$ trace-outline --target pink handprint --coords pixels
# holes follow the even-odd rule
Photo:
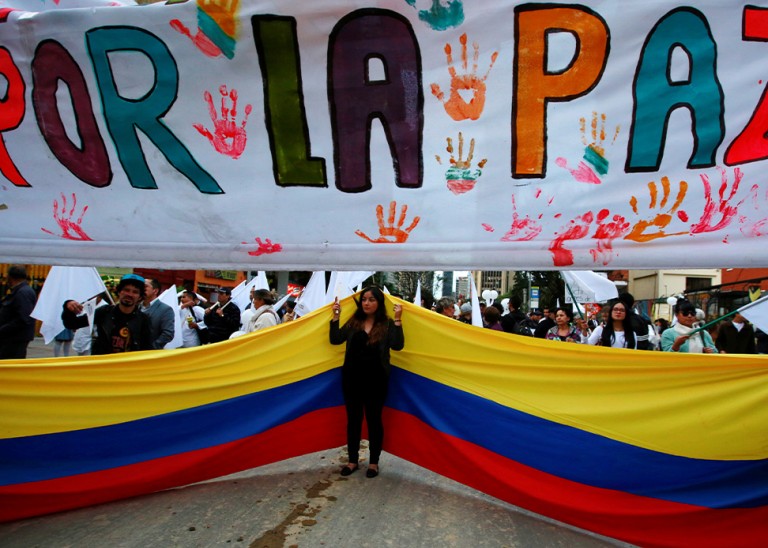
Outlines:
[[[555,266],[568,266],[574,263],[573,251],[563,248],[566,241],[581,239],[588,235],[590,227],[594,219],[593,213],[589,211],[571,220],[560,232],[556,232],[557,237],[551,241],[548,249],[553,255],[553,262]]]
[[[719,168],[721,175],[721,184],[718,191],[719,199],[719,203],[715,204],[712,195],[712,191],[708,175],[703,173],[700,176],[704,186],[705,196],[705,204],[703,213],[698,223],[691,226],[690,234],[694,234],[718,231],[728,226],[736,215],[739,207],[743,201],[733,205],[730,203],[736,194],[743,178],[743,174],[739,168],[734,168],[734,181],[729,194],[727,198],[724,197],[728,184],[728,176],[725,169]],[[713,218],[716,214],[720,217],[718,223],[713,223]]]
[[[61,207],[60,209],[58,200],[54,200],[53,205],[53,217],[59,226],[62,234],[57,234],[45,228],[40,229],[49,234],[58,236],[65,239],[79,241],[93,241],[84,231],[81,226],[84,215],[88,209],[87,205],[83,207],[82,211],[77,219],[73,221],[73,217],[77,206],[76,194],[72,193],[72,206],[67,212],[67,200],[63,192],[61,195]]]
[[[528,241],[532,240],[541,233],[543,228],[539,221],[544,216],[540,214],[537,219],[531,219],[528,214],[521,218],[517,211],[515,198],[513,194],[512,199],[513,214],[511,227],[504,235],[500,241]]]
[[[759,237],[768,234],[768,218],[761,218],[755,221],[751,220],[748,215],[741,215],[739,219],[742,234],[748,237]],[[762,202],[760,198],[761,190],[758,185],[753,185],[750,190],[752,205],[758,217],[760,216],[761,212],[768,210],[768,192],[762,192]]]
[[[219,118],[214,105],[211,93],[207,91],[203,95],[208,106],[209,114],[214,125],[214,135],[201,124],[194,124],[195,129],[209,140],[211,144],[218,152],[236,159],[243,153],[247,138],[245,127],[249,116],[252,111],[252,105],[248,104],[245,108],[245,116],[239,126],[236,124],[238,95],[236,88],[228,91],[226,84],[218,88],[221,96],[221,117]],[[228,100],[231,100],[231,110],[227,105]]]
[[[256,250],[248,251],[248,255],[253,256],[258,256],[266,254],[270,254],[280,252],[282,251],[282,245],[278,243],[272,243],[270,239],[265,239],[263,242],[261,238],[257,237],[256,236],[255,241],[258,245],[258,247]],[[240,242],[243,244],[248,244],[248,242]]]
[[[613,257],[612,241],[622,236],[629,230],[630,224],[623,216],[618,215],[614,215],[611,221],[603,222],[609,217],[610,213],[607,209],[602,209],[597,216],[597,228],[592,238],[597,240],[597,248],[589,250],[595,262],[601,262],[604,266],[608,264]]]

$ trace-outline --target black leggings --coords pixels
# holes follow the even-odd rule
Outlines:
[[[387,393],[386,379],[382,383],[378,383],[374,386],[369,385],[363,386],[358,383],[347,381],[343,382],[343,392],[347,416],[347,439],[349,463],[358,463],[363,419],[365,417],[368,428],[370,447],[370,464],[378,464],[383,442],[384,432],[382,413]]]

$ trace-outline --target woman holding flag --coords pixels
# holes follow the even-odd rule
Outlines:
[[[679,299],[673,310],[677,321],[674,326],[663,332],[661,342],[662,351],[668,352],[705,353],[717,353],[716,347],[709,333],[703,329],[694,330],[693,325],[696,320],[696,309],[692,303],[685,299]]]
[[[330,323],[330,343],[336,345],[347,342],[342,372],[342,388],[347,416],[347,438],[349,463],[341,469],[341,476],[347,476],[359,469],[359,453],[363,416],[365,416],[368,427],[370,446],[370,459],[366,477],[373,478],[378,475],[378,464],[384,436],[382,413],[387,393],[390,369],[390,350],[401,350],[404,346],[404,336],[401,322],[402,306],[394,305],[394,320],[389,319],[385,306],[385,296],[377,286],[364,288],[360,295],[360,301],[355,300],[357,308],[352,317],[340,328],[341,306],[337,297],[332,307],[333,317]]]

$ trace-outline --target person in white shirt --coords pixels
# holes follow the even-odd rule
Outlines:
[[[179,312],[181,321],[182,339],[182,348],[201,346],[202,342],[200,332],[205,329],[204,318],[204,309],[196,305],[194,297],[191,293],[185,291],[181,294],[180,301],[181,299]]]
[[[628,317],[626,304],[620,301],[612,304],[609,308],[607,322],[598,325],[588,338],[589,344],[595,345],[608,346],[616,348],[624,348],[637,349],[637,344],[631,322]]]

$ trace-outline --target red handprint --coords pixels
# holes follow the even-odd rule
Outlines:
[[[40,229],[49,234],[58,236],[65,239],[79,241],[93,241],[84,231],[81,226],[84,215],[88,209],[87,205],[83,207],[82,211],[75,221],[72,220],[77,206],[77,199],[74,193],[72,195],[72,207],[67,212],[67,200],[63,192],[61,195],[61,206],[60,210],[58,200],[54,200],[53,205],[53,217],[59,226],[62,234],[57,234],[45,228]]]
[[[236,88],[228,91],[226,84],[219,87],[221,97],[221,117],[219,118],[214,105],[211,93],[207,91],[203,95],[208,106],[209,114],[214,125],[214,135],[201,124],[194,124],[195,129],[209,140],[212,146],[219,152],[237,160],[242,153],[246,145],[247,137],[245,127],[249,116],[252,111],[252,105],[248,104],[245,108],[245,116],[238,127],[236,120],[238,95]],[[231,100],[232,108],[227,107],[227,100]]]
[[[581,239],[588,235],[590,227],[594,219],[593,213],[589,211],[569,221],[569,224],[562,228],[560,232],[556,232],[557,237],[550,243],[549,250],[553,255],[553,262],[555,266],[568,266],[574,263],[573,252],[563,247],[566,241]]]
[[[541,233],[543,228],[539,221],[544,216],[540,214],[537,219],[532,219],[527,215],[521,218],[516,209],[516,202],[513,194],[512,199],[513,214],[511,227],[504,235],[500,241],[528,241],[532,240]]]
[[[270,254],[280,252],[282,251],[282,245],[278,243],[272,243],[270,239],[265,239],[263,242],[260,237],[256,237],[254,241],[258,244],[258,248],[256,250],[248,251],[248,255],[254,256],[258,256],[266,254]],[[240,242],[243,244],[248,244],[248,242]]]
[[[679,219],[684,222],[688,220],[687,214],[682,210],[677,212],[687,193],[688,185],[686,181],[680,181],[678,193],[675,201],[667,212],[657,214],[651,219],[644,219],[637,222],[628,235],[624,239],[640,242],[645,242],[664,237],[686,234],[686,232],[667,233],[663,230],[672,222],[672,214],[676,212]],[[667,203],[671,190],[669,178],[665,176],[661,178],[663,194],[659,207],[664,208]],[[650,197],[649,209],[655,209],[658,192],[655,181],[650,181],[648,185]],[[637,198],[633,195],[629,202],[635,214],[639,214],[637,204]],[[657,227],[657,232],[646,233],[648,227]]]
[[[170,20],[170,26],[176,31],[189,38],[198,49],[205,55],[211,57],[217,57],[223,55],[222,51],[199,27],[194,36],[191,33],[190,29],[184,25],[181,21],[177,19]]]
[[[694,234],[718,231],[728,226],[731,222],[738,212],[738,208],[743,201],[731,206],[731,201],[737,192],[742,179],[743,179],[743,174],[739,168],[734,168],[734,182],[730,192],[727,198],[723,197],[729,184],[727,174],[725,169],[719,168],[721,175],[721,184],[718,191],[719,201],[717,205],[712,198],[712,191],[708,175],[703,173],[700,176],[704,186],[705,196],[705,203],[704,210],[700,219],[697,223],[691,226],[690,234]],[[718,223],[713,223],[713,218],[716,214],[720,216]]]
[[[482,114],[485,102],[486,88],[485,82],[498,56],[498,52],[494,52],[491,56],[491,63],[485,75],[481,77],[477,76],[479,53],[479,47],[477,43],[473,43],[473,57],[472,71],[468,73],[467,34],[462,34],[459,39],[461,44],[461,54],[462,68],[466,74],[458,75],[453,62],[452,49],[450,44],[446,44],[444,49],[451,79],[449,99],[445,99],[444,93],[436,83],[431,84],[431,92],[444,106],[445,111],[453,120],[460,121],[468,119],[477,120]],[[468,104],[461,95],[459,91],[472,91],[473,95]]]
[[[595,262],[601,262],[605,266],[613,259],[613,251],[612,244],[613,240],[622,236],[628,231],[630,224],[623,216],[618,215],[614,215],[611,221],[603,222],[611,213],[606,209],[602,209],[597,216],[597,228],[592,238],[597,240],[597,248],[589,250]]]

